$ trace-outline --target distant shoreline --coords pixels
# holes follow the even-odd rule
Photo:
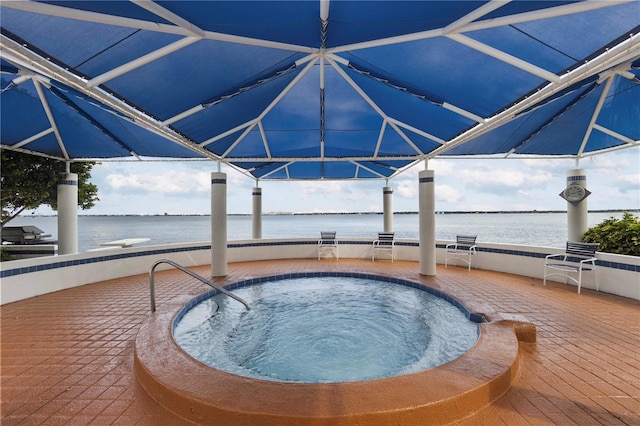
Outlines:
[[[449,214],[550,214],[567,213],[567,210],[535,210],[517,211],[503,210],[501,211],[436,211],[436,215]],[[369,215],[382,215],[382,212],[307,212],[264,212],[262,216],[312,216]],[[195,217],[210,216],[210,214],[112,214],[79,214],[78,217],[178,217]],[[589,213],[618,213],[623,212],[640,213],[640,209],[606,209],[604,210],[589,210]],[[417,215],[418,211],[401,211],[399,212],[394,212],[394,215]],[[251,213],[230,213],[226,216],[251,216]],[[55,217],[58,215],[25,215],[19,217]]]

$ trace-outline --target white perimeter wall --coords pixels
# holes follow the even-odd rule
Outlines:
[[[204,242],[93,251],[71,255],[64,255],[0,262],[0,303],[4,304],[64,289],[122,277],[148,273],[152,264],[159,259],[170,259],[186,267],[210,264],[210,243]],[[477,253],[472,260],[473,268],[503,272],[542,279],[545,255],[563,251],[555,248],[498,244],[479,244]],[[317,258],[317,240],[303,239],[229,241],[228,246],[228,262],[259,260]],[[600,291],[640,300],[640,257],[597,253],[598,261],[605,264],[598,267],[598,275]],[[351,239],[340,243],[339,258],[358,258],[371,259],[371,239]],[[419,257],[418,240],[398,240],[395,252],[396,259],[418,262]],[[444,245],[449,241],[437,241],[436,263],[444,264]],[[583,288],[596,289],[592,274],[586,274],[583,278]],[[169,269],[170,265],[162,264],[156,270]],[[562,282],[562,277],[551,277]]]

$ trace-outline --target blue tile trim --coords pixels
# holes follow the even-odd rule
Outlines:
[[[567,182],[580,181],[586,181],[586,176],[584,175],[580,175],[576,176],[568,176],[566,180]]]
[[[78,186],[78,184],[77,180],[62,180],[58,182],[58,185],[63,185]]]
[[[419,183],[433,183],[434,181],[434,177],[424,177],[419,179]]]
[[[339,277],[356,278],[387,282],[405,286],[424,291],[447,301],[456,307],[471,321],[477,323],[485,322],[485,318],[480,315],[469,311],[467,307],[458,300],[449,294],[440,290],[415,282],[403,279],[383,276],[373,274],[354,272],[318,271],[316,272],[304,272],[290,273],[259,277],[249,279],[229,284],[223,287],[229,291],[240,288],[272,281],[276,281],[290,279],[324,277]],[[176,325],[190,309],[202,301],[214,296],[219,292],[214,289],[199,295],[185,304],[176,315],[172,324],[172,333],[175,329]]]
[[[99,256],[83,259],[78,259],[70,261],[62,261],[28,267],[12,269],[0,271],[0,278],[2,278],[35,272],[82,265],[137,257],[152,256],[170,253],[194,251],[207,250],[211,250],[211,245],[204,245],[202,246],[193,246],[181,248],[174,248],[162,249],[139,252],[124,253],[109,255]]]

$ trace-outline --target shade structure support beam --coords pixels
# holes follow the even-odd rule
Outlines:
[[[510,153],[498,155],[475,155],[471,156],[467,155],[442,155],[440,159],[472,160],[493,160],[502,159],[500,160],[529,159],[537,160],[546,159],[568,159],[577,160],[576,156],[572,154],[548,155],[526,154],[519,154],[511,152]],[[584,154],[581,158],[586,158],[630,148],[627,146],[619,145],[614,147],[606,148],[597,151]],[[629,145],[640,147],[640,140],[638,141],[630,142]],[[433,158],[430,155],[425,157],[425,159]],[[593,127],[599,130],[597,125]]]
[[[32,1],[13,1],[9,2],[3,2],[2,6],[37,13],[84,21],[137,29],[176,35],[193,36],[193,28],[187,28],[176,25],[171,25],[138,19],[129,18],[71,8]],[[208,39],[248,45],[300,52],[313,53],[318,50],[311,47],[251,38],[226,34],[205,31],[205,38]]]
[[[324,158],[325,150],[325,68],[325,59],[323,55],[320,58],[320,102],[320,159]],[[323,20],[323,39],[326,35],[326,20]],[[323,41],[323,50],[324,48],[324,39]],[[326,13],[328,14],[328,9]]]
[[[606,82],[593,113],[591,119],[580,146],[577,156],[580,157],[583,153],[585,149],[592,132],[595,124],[610,90],[613,80],[614,76],[612,75],[607,78]]]
[[[561,117],[563,114],[557,114],[544,123],[539,126],[536,131],[531,134],[517,145],[512,148],[509,152],[516,153],[531,140],[533,139],[546,128]],[[579,96],[567,105],[564,106],[561,111],[564,112],[568,111],[571,109],[579,102],[591,93],[598,87],[594,84],[589,87],[581,92]],[[577,154],[579,159],[579,152],[578,154]]]
[[[256,124],[255,122],[254,124],[247,127],[244,131],[227,149],[221,156],[222,158],[226,158],[244,138],[244,137],[252,131]]]
[[[386,179],[387,177],[376,171],[364,165],[359,162],[355,161],[350,161],[358,167],[366,170],[373,174],[377,175],[378,176],[382,179]]]
[[[387,124],[387,120],[383,120],[379,133],[374,152],[373,157],[378,157],[380,147],[383,139]]]
[[[252,119],[222,133],[204,141],[204,142],[199,143],[199,147],[204,147],[208,145],[224,138],[230,135],[248,127],[254,126],[258,122],[257,119]]]
[[[257,118],[257,120],[261,120],[279,103],[281,99],[285,97],[296,84],[308,73],[318,60],[319,56],[315,56],[317,57],[313,60],[309,61],[305,66],[299,73],[271,102],[260,114]]]
[[[640,34],[636,34],[590,61],[562,76],[560,83],[551,82],[526,99],[487,119],[485,123],[481,123],[460,135],[428,154],[432,158],[465,143],[470,140],[502,125],[521,112],[576,83],[604,71],[617,66],[621,63],[637,58],[640,54]]]
[[[316,60],[309,61],[302,70],[271,102],[259,115],[256,120],[261,121],[289,92],[311,69],[317,61],[317,57]],[[269,142],[265,136],[265,140],[268,146]],[[269,151],[271,149],[266,149]]]
[[[96,23],[157,32],[187,36],[192,35],[192,32],[184,28],[172,25],[136,19],[77,9],[45,3],[29,1],[20,1],[18,2],[3,2],[3,7],[7,7],[20,10],[53,16]]]
[[[581,2],[549,8],[543,10],[527,12],[507,16],[500,18],[495,18],[472,22],[453,28],[446,27],[397,36],[339,46],[327,50],[327,53],[336,53],[385,46],[443,36],[447,34],[460,33],[511,25],[542,19],[564,16],[617,5],[631,2],[636,0],[622,0],[620,1],[587,1]],[[482,7],[471,13],[482,13]],[[483,6],[489,8],[491,3]],[[499,6],[497,3],[492,6]],[[489,13],[488,8],[485,14]]]
[[[355,166],[354,174],[352,179],[357,179],[359,175],[360,167],[360,165],[356,163]]]
[[[269,176],[283,169],[287,170],[286,169],[289,165],[293,163],[292,161],[290,162],[288,162],[261,176],[260,179],[264,179],[263,180]],[[288,170],[287,172],[287,178],[288,176]]]
[[[163,125],[170,125],[176,122],[188,117],[201,111],[215,104],[216,102],[204,104],[199,104],[192,107],[174,116],[167,119],[162,122]],[[316,54],[311,54],[302,58],[295,62],[295,67],[301,66],[317,58],[319,56]],[[241,92],[237,92],[237,93],[230,95],[225,96],[224,99],[220,99],[218,102],[222,101],[240,93]],[[279,75],[277,71],[272,77]]]
[[[390,121],[387,115],[360,87],[340,67],[330,58],[328,58],[329,62],[338,73],[344,79],[383,119],[383,124],[375,151],[374,156],[377,156],[382,140],[382,135],[384,131],[385,124]],[[407,136],[396,127],[392,123],[392,126],[401,136],[418,154],[423,154]]]
[[[367,102],[382,118],[386,120],[387,116],[381,108],[355,83],[337,64],[331,57],[327,58],[329,62],[342,78]]]
[[[400,155],[386,155],[382,156],[351,156],[329,157],[325,157],[322,161],[328,162],[335,161],[386,161],[409,160],[417,160],[416,156]],[[317,157],[290,157],[273,157],[269,158],[263,157],[231,157],[224,159],[228,161],[239,162],[266,162],[271,163],[275,162],[279,163],[286,162],[317,162],[321,160]]]
[[[395,124],[399,127],[403,128],[424,137],[433,141],[441,145],[446,144],[446,141],[438,137],[424,131],[416,128],[405,123],[397,120],[393,118],[389,118],[389,122]]]
[[[260,133],[262,142],[268,159],[271,159],[272,157],[270,150],[270,148],[267,141],[266,135],[262,121],[258,121],[258,126]]]
[[[323,22],[327,21],[329,17],[330,1],[331,0],[320,0],[320,18]]]
[[[214,159],[218,158],[215,154],[199,146],[197,149],[191,141],[186,141],[181,137],[154,120],[140,112],[123,105],[110,96],[104,93],[98,88],[87,88],[83,81],[76,76],[63,70],[51,64],[44,65],[45,61],[36,56],[30,60],[29,55],[32,52],[17,46],[18,55],[22,49],[27,57],[26,63],[34,65],[37,69],[39,66],[49,66],[43,70],[36,69],[35,72],[40,72],[44,71],[44,75],[52,75],[58,77],[62,74],[67,76],[62,81],[75,89],[92,97],[124,114],[135,121],[142,122],[144,126],[166,138],[197,152],[207,158]],[[307,65],[306,69],[302,71],[267,109],[263,112],[262,117],[281,99],[310,68],[315,62],[311,60]],[[3,35],[3,42],[5,39],[13,43],[10,39],[6,39]],[[211,140],[202,145],[213,141]]]
[[[142,127],[155,132],[170,141],[210,159],[218,159],[214,154],[202,148],[163,125],[158,121],[144,113],[128,105],[109,94],[99,87],[87,88],[85,80],[61,68],[3,35],[0,35],[1,44],[0,57],[7,58],[11,63],[14,58],[23,66],[30,71],[50,79],[58,81],[122,114],[133,122]]]
[[[54,132],[54,130],[51,126],[50,128],[46,129],[19,142],[11,146],[12,149],[15,149],[20,148],[53,132]]]
[[[418,155],[422,155],[425,153],[419,149],[402,130],[395,123],[390,121],[389,124],[400,136],[411,148],[415,150]]]
[[[424,154],[397,126],[398,121],[393,119],[387,115],[377,103],[372,100],[356,82],[352,80],[340,66],[333,60],[334,56],[327,58],[329,62],[339,74],[383,119],[383,123],[377,145],[374,153],[374,157],[377,157],[382,140],[382,136],[385,129],[385,125],[388,123],[401,137],[418,155]]]
[[[311,59],[303,69],[278,95],[260,114],[259,116],[224,132],[218,135],[212,137],[198,144],[200,147],[204,147],[219,140],[247,127],[253,127],[255,124],[260,122],[297,83],[309,71],[316,61],[312,60]],[[186,112],[179,114],[180,119],[185,118],[193,113],[196,113],[206,108],[203,106],[197,106],[190,109],[191,113]],[[262,130],[263,141],[267,144],[266,136]],[[171,122],[178,121],[171,118]],[[269,152],[268,145],[267,148],[267,152]],[[238,139],[237,143],[241,141]],[[314,57],[317,59],[317,55]]]
[[[393,83],[387,79],[378,75],[371,71],[362,68],[353,64],[349,61],[340,60],[339,62],[356,72],[364,76],[372,79],[393,89],[415,97],[423,101],[446,109],[476,122],[481,123],[485,121],[485,119],[469,111],[463,109],[445,101],[437,99],[433,96],[413,92],[407,88],[402,86],[398,83]],[[332,59],[336,59],[337,55],[331,55]]]
[[[640,141],[636,140],[634,140],[626,136],[620,134],[602,126],[597,124],[594,124],[592,128],[608,135],[620,140],[626,143],[631,145],[638,146],[640,143]]]
[[[205,37],[206,35],[205,31],[185,19],[161,6],[153,1],[147,0],[129,0],[133,3],[144,9],[149,11],[160,17],[161,17],[174,24],[190,32],[195,36],[201,38]]]
[[[11,81],[11,84],[4,88],[2,91],[3,92],[9,89],[13,86],[16,86],[21,84],[32,79],[34,76],[30,73],[26,74],[23,74],[17,77]]]
[[[87,87],[91,88],[99,85],[152,62],[179,50],[202,39],[198,37],[186,37],[157,50],[149,53],[113,69],[93,78],[87,82]]]
[[[47,117],[57,141],[60,149],[65,159],[70,159],[63,140],[58,128],[57,124],[43,90],[41,85],[36,79],[32,79],[37,92],[39,98]]]
[[[485,118],[466,110],[456,106],[447,102],[442,103],[442,107],[448,110],[458,114],[478,123],[483,123],[487,120]]]
[[[131,155],[137,158],[139,158],[138,154],[132,149],[124,143],[110,131],[88,114],[80,108],[78,108],[75,102],[55,87],[51,87],[51,91],[58,97],[65,100],[63,101],[80,116],[84,118],[88,122],[109,138],[116,144]]]
[[[551,82],[558,83],[561,81],[560,77],[555,74],[516,57],[494,48],[479,42],[469,37],[459,34],[448,34],[446,37],[452,40],[506,63]]]
[[[468,32],[505,26],[514,25],[527,22],[564,16],[581,13],[619,5],[632,2],[637,0],[613,0],[601,1],[598,0],[594,1],[584,1],[533,11],[510,15],[502,17],[483,20],[469,23],[457,30],[459,32]]]
[[[510,2],[512,0],[491,0],[490,2],[483,5],[476,9],[470,13],[455,21],[443,28],[443,33],[448,34],[457,31],[462,28],[466,25],[500,8]]]

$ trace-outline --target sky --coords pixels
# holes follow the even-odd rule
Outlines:
[[[435,211],[493,211],[566,210],[566,201],[557,195],[566,187],[566,171],[577,167],[574,159],[521,159],[459,160],[438,158],[428,161],[428,168],[435,171]],[[105,162],[93,167],[91,181],[98,186],[99,200],[93,209],[78,212],[83,215],[154,214],[186,215],[210,213],[211,172],[219,170],[216,162]],[[382,212],[384,180],[370,181],[304,181],[278,182],[260,181],[263,213],[289,212],[306,213],[333,212]],[[640,146],[599,155],[581,160],[578,166],[586,170],[588,188],[592,193],[587,200],[589,210],[622,209],[640,209]],[[227,213],[232,214],[252,213],[252,189],[256,184],[255,180],[223,164],[221,171],[227,173]],[[388,182],[394,191],[393,208],[394,212],[418,211],[418,172],[426,167],[421,162]],[[31,213],[42,214],[55,214],[50,208],[43,206]]]

